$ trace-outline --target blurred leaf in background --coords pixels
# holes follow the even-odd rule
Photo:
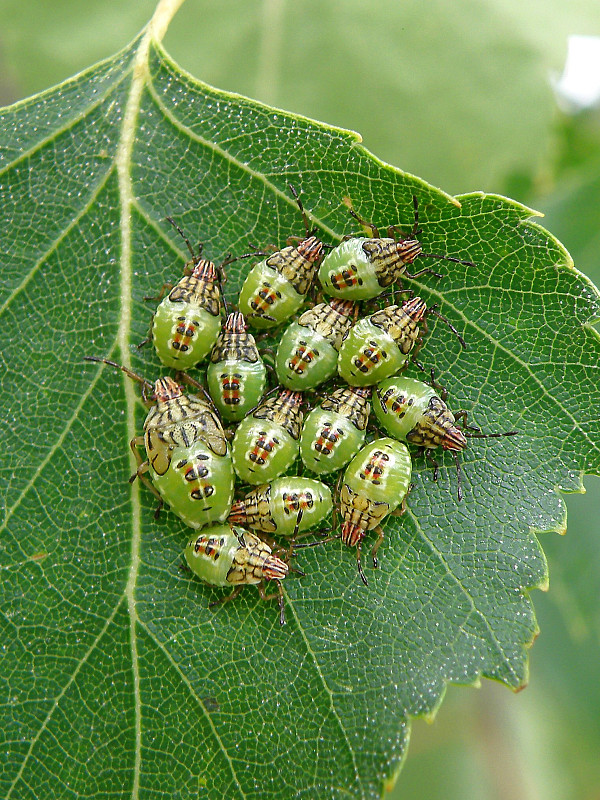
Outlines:
[[[556,108],[548,74],[561,72],[567,49],[567,33],[600,33],[600,22],[595,0],[566,4],[560,0],[534,0],[526,4],[510,0],[433,2],[375,0],[368,9],[358,0],[310,0],[294,3],[277,0],[223,0],[217,5],[201,0],[188,0],[174,19],[164,43],[175,60],[193,74],[222,89],[235,91],[273,105],[361,132],[366,146],[381,158],[455,193],[473,190],[506,191],[507,182],[529,184],[546,171],[554,148]],[[61,0],[49,4],[41,0],[0,0],[0,49],[14,98],[42,90],[127,44],[153,12],[154,0],[89,0],[85,3]]]
[[[600,198],[600,112],[590,109],[569,117],[558,110],[549,77],[563,70],[568,34],[600,34],[597,0],[583,0],[567,4],[559,0],[499,0],[420,3],[416,0],[362,4],[358,0],[307,2],[225,0],[218,4],[189,0],[176,17],[164,45],[182,66],[209,83],[334,124],[358,130],[374,154],[453,193],[479,189],[507,194],[546,213],[544,225],[568,247],[578,268],[600,283],[598,206]],[[600,659],[600,551],[598,544],[600,509],[600,479],[586,478],[587,496],[569,496],[569,536],[542,538],[550,562],[551,592],[533,597],[542,632],[531,654],[531,686],[517,697],[486,681],[479,691],[452,687],[433,725],[415,723],[410,756],[392,798],[536,798],[570,800],[598,797],[600,778],[600,683],[597,676]],[[0,101],[5,104],[48,87],[119,49],[133,38],[152,13],[155,0],[54,0],[0,0]]]

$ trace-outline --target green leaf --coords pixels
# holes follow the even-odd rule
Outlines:
[[[551,235],[530,221],[530,210],[505,198],[477,193],[454,199],[378,160],[361,147],[357,135],[282,112],[203,85],[180,71],[159,46],[171,2],[163,0],[148,31],[123,52],[63,85],[3,111],[0,128],[2,385],[7,421],[2,467],[4,518],[2,525],[4,692],[2,796],[86,797],[377,798],[398,772],[406,750],[411,716],[434,714],[448,682],[473,683],[485,675],[517,689],[527,681],[526,651],[537,631],[528,589],[547,584],[545,559],[532,531],[564,529],[564,504],[555,490],[580,491],[582,472],[600,472],[598,402],[599,338],[588,322],[598,318],[598,294]],[[368,589],[357,578],[355,554],[337,542],[301,554],[306,577],[286,580],[288,625],[280,629],[276,607],[262,603],[253,588],[215,614],[207,606],[224,592],[205,587],[179,569],[189,531],[169,511],[155,521],[150,493],[126,482],[133,466],[127,442],[141,427],[143,413],[130,380],[82,361],[84,355],[107,355],[153,378],[161,370],[153,353],[135,348],[146,334],[151,311],[143,299],[180,274],[186,253],[164,217],[171,216],[216,259],[247,251],[247,242],[280,244],[303,229],[287,183],[299,189],[311,218],[331,244],[355,229],[341,198],[350,196],[361,215],[379,224],[412,225],[412,195],[418,195],[424,250],[474,260],[474,268],[442,261],[443,277],[412,286],[456,325],[469,343],[466,353],[442,323],[433,325],[421,357],[449,389],[452,408],[466,408],[484,431],[519,430],[518,437],[472,441],[462,461],[465,500],[457,504],[454,462],[444,455],[438,483],[425,463],[418,463],[407,515],[388,521],[378,572],[368,569]],[[242,261],[231,268],[227,290],[233,300],[249,263]]]

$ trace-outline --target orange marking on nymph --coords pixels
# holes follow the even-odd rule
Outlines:
[[[389,462],[389,455],[382,451],[376,450],[371,456],[363,471],[365,472],[360,472],[360,478],[373,484],[378,485],[381,483],[381,477],[384,475],[386,467],[386,462]]]
[[[269,287],[263,286],[252,299],[250,305],[253,310],[260,314],[270,310],[270,307],[276,303],[281,297],[280,293],[273,290]]]
[[[177,325],[176,331],[172,341],[172,348],[181,352],[186,352],[193,340],[197,330],[197,323],[191,321],[185,322],[185,321]]]
[[[316,355],[315,351],[309,345],[300,344],[297,348],[294,354],[288,364],[289,369],[290,369],[297,374],[302,375],[305,371],[308,365],[315,359]]]
[[[361,349],[358,355],[353,360],[353,364],[358,370],[364,374],[367,374],[375,368],[379,363],[387,358],[387,353],[379,347],[374,342]]]
[[[362,285],[363,281],[359,278],[357,273],[358,271],[356,267],[351,266],[347,269],[344,269],[337,273],[333,273],[330,277],[332,284],[336,290],[341,290],[358,285]]]
[[[275,438],[269,438],[266,433],[260,433],[252,449],[248,455],[249,460],[261,466],[265,465],[273,452],[276,448],[280,441]]]
[[[184,473],[184,477],[190,486],[190,497],[195,500],[199,500],[209,497],[214,494],[215,488],[210,481],[205,479],[209,476],[209,470],[204,466],[192,462]]]
[[[194,549],[196,553],[203,553],[214,561],[216,562],[220,557],[224,541],[223,539],[218,539],[214,537],[208,537],[203,539],[199,538],[196,543]]]
[[[242,376],[236,374],[229,376],[224,376],[221,385],[221,393],[223,402],[228,405],[238,405],[241,401],[240,391],[241,387],[240,378]]]
[[[339,440],[342,434],[340,429],[333,430],[332,425],[328,423],[324,425],[314,445],[315,450],[324,456],[328,456],[332,454],[333,449]]]
[[[394,398],[394,389],[389,389],[383,396],[381,399],[381,403],[385,410],[401,419],[406,413],[407,396],[401,394]]]
[[[287,513],[297,513],[300,509],[305,510],[312,508],[314,504],[313,494],[309,491],[299,491],[301,492],[289,493],[283,492],[284,512]]]

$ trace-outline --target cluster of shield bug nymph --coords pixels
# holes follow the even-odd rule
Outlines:
[[[355,550],[360,578],[368,585],[361,561],[362,542],[370,530],[377,536],[372,549],[373,567],[384,535],[381,525],[388,515],[402,513],[411,484],[412,457],[425,456],[438,471],[432,451],[440,447],[454,455],[461,499],[460,467],[456,454],[466,446],[468,436],[485,436],[467,423],[464,410],[453,414],[446,405],[446,392],[431,375],[430,383],[403,376],[410,361],[423,370],[417,359],[430,314],[442,319],[464,348],[465,342],[452,324],[412,292],[403,291],[399,280],[434,272],[428,265],[411,273],[419,259],[446,259],[462,264],[473,264],[445,255],[423,253],[418,237],[418,203],[414,197],[414,226],[407,236],[391,225],[383,238],[376,227],[360,218],[346,197],[345,202],[367,236],[347,236],[338,246],[325,245],[310,228],[301,200],[290,185],[304,222],[305,237],[290,238],[284,248],[240,256],[253,259],[234,310],[228,307],[221,292],[229,257],[219,266],[203,258],[201,244],[196,252],[177,224],[169,218],[192,254],[180,281],[162,288],[149,335],[162,364],[177,371],[175,377],[160,377],[153,382],[112,361],[90,355],[87,359],[115,366],[141,385],[142,399],[149,409],[142,434],[130,442],[138,466],[130,481],[138,479],[158,498],[157,517],[164,502],[194,531],[184,552],[188,566],[206,584],[234,589],[213,606],[234,598],[247,583],[256,585],[262,599],[279,598],[281,624],[285,623],[282,581],[292,572],[305,574],[290,564],[298,549],[338,539]],[[258,346],[248,327],[278,344],[276,350]],[[207,369],[195,377],[188,372],[204,362]],[[278,590],[269,594],[265,586],[272,581]],[[369,422],[372,401],[375,421]]]

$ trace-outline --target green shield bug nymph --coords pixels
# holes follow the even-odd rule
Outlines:
[[[497,434],[482,434],[479,429],[466,425],[467,411],[461,410],[453,414],[448,408],[445,402],[447,392],[443,387],[439,387],[442,398],[437,392],[435,387],[418,380],[400,376],[382,382],[378,387],[373,402],[373,409],[378,420],[387,433],[394,438],[416,445],[419,449],[417,455],[425,455],[434,467],[434,480],[437,480],[439,465],[429,451],[439,447],[450,452],[454,459],[457,473],[458,491],[458,501],[462,499],[461,477],[460,466],[456,454],[466,448],[467,438],[496,438],[515,435],[516,431]],[[462,428],[456,424],[460,419],[464,423]],[[464,429],[476,432],[468,434]]]
[[[378,538],[372,550],[373,566],[377,567],[376,553],[384,538],[384,534],[380,524],[384,518],[402,504],[410,488],[412,464],[409,452],[404,444],[388,438],[373,441],[362,449],[352,460],[345,471],[339,498],[343,520],[341,535],[342,541],[349,546],[357,546],[357,559],[358,569],[362,580],[367,586],[367,581],[361,566],[361,553],[362,541],[367,531],[375,529],[378,534]]]
[[[267,600],[279,597],[280,624],[285,625],[283,593],[281,582],[288,574],[289,569],[286,563],[273,554],[269,546],[253,534],[240,528],[227,525],[217,525],[204,531],[196,538],[189,541],[185,550],[185,559],[192,572],[209,585],[221,587],[234,587],[234,592],[210,606],[214,606],[230,600],[237,596],[245,585],[256,585],[262,600]],[[265,594],[264,581],[276,581],[279,592],[272,594]]]
[[[328,474],[343,468],[358,451],[364,443],[370,409],[369,398],[371,394],[371,388],[346,386],[337,389],[318,406],[307,415],[303,426],[300,443],[300,453],[303,462],[308,469],[319,475]]]
[[[156,517],[164,500],[181,519],[194,528],[225,520],[229,512],[233,495],[233,466],[226,438],[219,419],[207,402],[196,396],[184,394],[182,388],[169,377],[159,379],[153,384],[124,367],[106,359],[86,356],[86,360],[106,363],[121,370],[131,378],[142,384],[142,396],[149,409],[144,425],[144,435],[132,438],[130,445],[139,467],[129,481],[139,477],[160,501]],[[145,447],[147,457],[144,461],[138,449],[141,445]],[[145,477],[149,473],[152,483]]]
[[[291,323],[282,335],[278,348],[275,362],[277,375],[281,384],[293,390],[301,391],[315,387],[335,374],[338,360],[338,353],[343,337],[352,325],[351,316],[355,308],[354,302],[334,299],[327,303],[320,303],[303,313],[297,321]]]
[[[245,280],[240,293],[239,302],[239,310],[253,327],[261,329],[272,328],[286,321],[301,307],[313,281],[323,250],[323,243],[309,229],[308,221],[301,202],[295,190],[290,184],[289,186],[296,200],[305,224],[305,237],[295,245],[290,244],[252,267]]]
[[[184,266],[184,275],[176,285],[170,288],[169,294],[160,303],[153,317],[152,328],[152,338],[157,355],[165,366],[184,371],[194,366],[207,356],[215,343],[220,330],[222,301],[221,296],[221,282],[218,271],[231,260],[227,259],[217,268],[213,262],[202,259],[202,245],[197,246],[199,252],[195,253],[189,241],[171,218],[167,218],[183,237],[193,258]]]
[[[423,342],[422,336],[427,332],[426,318],[430,313],[442,320],[457,337],[462,347],[466,348],[466,343],[455,327],[436,310],[436,304],[428,308],[422,298],[415,296],[400,306],[394,305],[388,306],[361,320],[352,327],[345,336],[338,356],[338,373],[349,385],[364,386],[373,385],[401,370],[405,365],[409,356],[414,360]]]
[[[247,332],[243,315],[238,312],[229,314],[210,356],[210,362],[207,369],[207,379],[209,392],[218,410],[225,419],[236,422],[244,419],[248,412],[256,407],[263,393],[266,380],[266,368],[260,356],[253,336]]]
[[[338,373],[349,385],[362,386],[373,385],[397,372],[403,367],[419,338],[420,329],[418,324],[426,317],[427,305],[421,297],[414,297],[401,306],[392,305],[358,321],[347,334],[340,349],[338,361]]]
[[[427,267],[411,275],[406,269],[419,257],[447,260],[457,263],[474,266],[471,261],[465,261],[445,255],[423,253],[421,244],[416,237],[420,232],[418,225],[418,199],[413,196],[414,212],[414,223],[412,231],[408,237],[397,238],[397,226],[388,227],[388,238],[381,238],[377,226],[363,220],[353,211],[348,198],[343,199],[354,218],[365,228],[370,230],[372,238],[356,237],[345,239],[324,258],[319,270],[319,280],[326,294],[341,298],[356,300],[364,300],[376,297],[398,280],[403,274],[412,279],[427,273],[442,277]]]
[[[332,511],[332,496],[329,487],[318,481],[300,477],[284,477],[260,486],[250,492],[242,499],[233,503],[228,521],[234,524],[240,524],[270,534],[282,536],[290,536],[317,526]]]
[[[241,422],[236,430],[232,444],[233,463],[235,471],[242,481],[252,484],[268,483],[276,478],[291,466],[297,457],[299,450],[299,441],[303,417],[301,407],[302,393],[284,390],[277,397],[265,399],[252,414]]]
[[[176,514],[188,525],[193,528],[199,528],[225,520],[229,512],[233,496],[233,486],[234,476],[231,457],[227,449],[223,455],[218,455],[212,451],[202,439],[198,439],[191,447],[176,447],[171,453],[171,467],[163,474],[151,473],[153,483],[162,497]]]

